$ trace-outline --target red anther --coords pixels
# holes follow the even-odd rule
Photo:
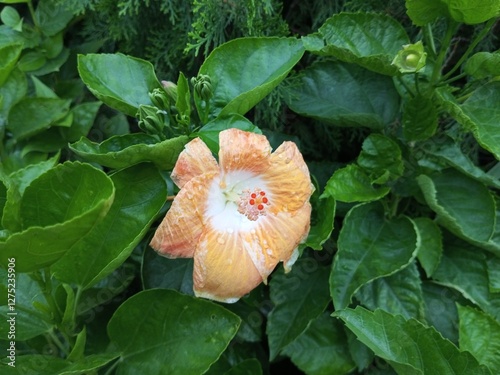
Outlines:
[[[256,194],[254,193],[252,193],[251,196],[252,198],[256,198]]]
[[[263,196],[265,195],[265,192],[264,191],[260,191],[260,195]]]
[[[261,204],[260,204],[257,206],[258,210],[263,210],[264,208],[265,207]]]
[[[254,199],[250,199],[249,202],[250,205],[254,205],[255,204],[255,200]]]
[[[268,199],[265,197],[263,197],[262,200],[263,203],[268,203]]]

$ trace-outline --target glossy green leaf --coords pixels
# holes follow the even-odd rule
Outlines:
[[[305,241],[304,247],[309,247],[315,250],[322,250],[324,244],[328,239],[333,231],[336,208],[336,200],[329,196],[312,200],[313,209],[316,214],[313,218],[308,236]]]
[[[388,194],[391,188],[385,186],[377,187],[373,185],[372,181],[362,168],[354,164],[352,164],[337,170],[328,181],[322,196],[332,197],[339,201],[346,202],[361,202],[377,200]]]
[[[228,304],[224,307],[239,316],[242,320],[237,334],[235,338],[236,341],[242,341],[250,343],[258,343],[262,342],[264,317],[258,306],[254,306],[250,301],[252,297],[250,294],[247,298],[244,298],[237,302],[232,304]],[[257,296],[258,289],[253,293]]]
[[[205,125],[196,133],[210,149],[214,154],[218,154],[219,148],[219,133],[224,130],[234,128],[258,134],[262,134],[261,130],[250,121],[241,115],[234,114],[226,117],[219,117],[211,121]]]
[[[403,45],[410,43],[409,38],[401,24],[394,19],[384,14],[352,13],[341,13],[334,15],[325,22],[316,33],[303,37],[304,47],[310,52],[325,56],[332,56],[344,62],[358,64],[364,68],[381,74],[392,75],[398,75],[398,68],[390,63]]]
[[[354,293],[367,283],[378,278],[391,275],[411,263],[416,254],[420,239],[411,221],[405,217],[386,219],[382,204],[378,202],[354,206],[346,216],[337,242],[338,250],[333,263],[330,278],[330,290],[336,310],[341,309],[348,306]]]
[[[295,38],[243,38],[228,41],[212,51],[199,70],[199,74],[206,74],[211,78],[213,89],[213,95],[210,100],[211,114],[215,117],[219,115],[223,116],[235,113],[243,115],[247,112],[272,91],[286,76],[303,55],[304,49],[301,41]]]
[[[470,57],[467,61],[464,67],[464,71],[468,74],[472,76],[477,79],[481,79],[489,77],[500,76],[500,52],[499,51],[493,53],[487,52],[479,52]]]
[[[461,150],[460,145],[451,139],[447,139],[436,147],[429,148],[426,152],[434,156],[436,156],[450,166],[451,166],[465,174],[483,183],[488,186],[494,187],[500,190],[500,180],[487,173],[473,163],[471,159]]]
[[[403,133],[406,140],[410,142],[426,140],[435,134],[438,124],[438,111],[434,101],[429,97],[418,95],[409,99],[404,107],[402,123],[403,127]]]
[[[275,306],[269,314],[266,331],[268,336],[271,360],[275,358],[281,351],[304,331],[311,320],[319,316],[325,309],[330,301],[327,282],[329,269],[319,264],[316,259],[303,257],[295,263],[290,273],[286,274],[281,270],[273,275],[270,284],[270,297]]]
[[[500,292],[500,258],[496,257],[487,260],[488,273],[489,285],[489,290],[492,292]]]
[[[496,292],[491,292],[489,287],[488,272],[485,254],[479,249],[457,239],[445,242],[445,250],[440,264],[438,268],[434,273],[433,278],[441,284],[459,291],[464,297],[478,306],[484,311],[500,320],[500,293]]]
[[[262,369],[260,363],[257,359],[246,359],[233,367],[228,371],[223,374],[225,375],[262,375]]]
[[[202,374],[218,359],[236,333],[240,322],[239,318],[222,307],[211,302],[180,294],[174,291],[157,289],[140,292],[123,303],[114,314],[108,325],[108,333],[112,342],[122,353],[122,358],[117,368],[117,375],[145,373],[149,374],[181,375],[188,374]]]
[[[140,133],[113,136],[101,143],[95,143],[86,138],[82,138],[77,142],[70,144],[69,148],[78,155],[87,161],[97,163],[110,168],[125,168],[138,163],[149,161],[153,162],[160,168],[166,170],[173,168],[178,157],[188,140],[188,136],[181,136],[163,141],[158,141],[156,137]]]
[[[88,164],[66,162],[51,169],[34,180],[27,186],[21,199],[19,211],[22,226],[21,231],[13,234],[0,244],[0,264],[5,264],[7,258],[15,257],[17,272],[28,272],[50,265],[56,261],[95,226],[106,214],[114,199],[114,188],[111,180],[101,171],[94,168]]]
[[[458,236],[472,243],[485,248],[500,255],[500,244],[494,236],[496,232],[496,203],[488,188],[481,183],[455,170],[450,168],[437,175],[430,177],[422,174],[417,179],[427,203],[438,215],[437,219],[439,223]]]
[[[177,83],[177,99],[175,105],[180,115],[189,118],[191,114],[191,95],[187,79],[181,71]]]
[[[69,142],[73,142],[77,141],[82,137],[87,136],[90,130],[94,123],[98,111],[102,104],[101,102],[86,102],[75,106],[70,110],[73,115],[73,121],[70,128],[60,130],[65,140]]]
[[[421,240],[417,255],[419,262],[425,271],[428,277],[430,277],[436,269],[440,261],[443,249],[442,246],[442,237],[441,232],[437,224],[429,218],[425,217],[420,217],[413,220],[418,230]]]
[[[6,123],[9,111],[12,106],[22,98],[26,95],[28,85],[27,82],[26,75],[19,70],[15,69],[11,71],[3,85],[0,85],[0,122]]]
[[[23,48],[22,45],[13,44],[15,45],[10,45],[0,48],[0,55],[3,57],[0,61],[0,87],[2,86],[11,72],[14,68]]]
[[[188,295],[194,295],[193,288],[193,258],[184,258],[170,259],[161,256],[148,247],[144,251],[141,271],[143,284],[145,289],[159,288],[172,289]]]
[[[443,375],[474,374],[481,375],[492,374],[487,368],[480,366],[476,359],[468,352],[462,352],[454,345],[439,334],[434,328],[426,326],[414,319],[406,320],[401,315],[392,315],[382,310],[370,311],[358,306],[354,309],[347,309],[335,312],[335,316],[343,320],[348,328],[355,333],[358,339],[373,350],[376,355],[386,360],[399,374],[412,375]]]
[[[164,203],[167,192],[165,184],[157,169],[152,164],[141,164],[122,170],[111,176],[114,185],[116,190],[115,199],[105,218],[98,224],[93,227],[91,231],[76,244],[52,267],[52,271],[58,279],[67,283],[73,283],[85,288],[92,286],[112,272],[127,258],[144,235]]]
[[[153,105],[148,94],[156,88],[161,88],[161,85],[156,78],[152,64],[146,61],[121,54],[87,54],[89,55],[78,55],[78,69],[82,80],[96,97],[112,108],[119,110],[130,116],[135,116],[140,105]]]
[[[424,316],[424,308],[420,274],[414,262],[401,270],[391,275],[377,279],[361,287],[356,294],[356,299],[364,306],[372,310],[380,308],[392,314],[399,314],[408,319],[413,318],[421,320]]]
[[[381,134],[372,133],[364,140],[361,151],[357,159],[357,164],[367,172],[374,183],[382,184],[400,177],[403,173],[404,168],[401,150],[398,144],[390,138]]]
[[[357,127],[362,126],[377,129],[383,128],[394,120],[399,110],[399,102],[400,98],[390,77],[377,74],[351,64],[346,64],[338,62],[321,62],[303,70],[300,77],[300,81],[288,87],[289,93],[287,103],[293,111],[305,116],[315,118],[337,126],[350,126]]]
[[[18,63],[18,67],[21,71],[26,72],[31,72],[36,70],[42,68],[47,61],[46,56],[40,51],[31,51],[23,54]]]
[[[460,349],[468,351],[482,364],[488,366],[489,369],[496,373],[500,372],[500,323],[488,315],[471,307],[458,305],[458,310],[460,322],[459,329],[459,333]]]
[[[6,196],[6,200],[3,212],[2,221],[2,226],[12,232],[19,232],[22,228],[20,209],[21,198],[25,190],[31,183],[34,180],[47,171],[55,166],[58,162],[59,158],[57,154],[56,156],[48,160],[35,164],[29,165],[12,173],[8,176],[6,181],[8,189]]]
[[[332,319],[328,314],[324,314],[313,320],[312,320],[304,332],[283,350],[284,354],[290,357],[294,364],[305,373],[309,375],[328,375],[330,374],[341,375],[349,373],[353,370],[355,366],[346,344],[347,337],[343,327],[336,319]]]
[[[56,122],[66,116],[69,110],[70,100],[50,98],[34,98],[26,97],[21,100],[12,106],[9,113],[6,127],[12,134],[15,139],[21,140],[34,135],[56,124]]]
[[[39,310],[33,304],[43,305],[48,311],[50,311],[47,303],[43,295],[43,290],[40,284],[35,281],[30,275],[17,272],[15,276],[15,287],[7,284],[8,276],[7,269],[0,268],[0,275],[4,281],[0,290],[3,294],[2,299],[2,306],[0,306],[0,314],[1,318],[0,327],[0,334],[3,339],[7,340],[11,325],[8,319],[14,319],[12,324],[14,328],[15,339],[19,341],[27,340],[47,332],[53,328],[50,319],[50,314]],[[14,262],[15,266],[13,270],[17,271],[17,262]],[[8,302],[15,302],[13,305]]]
[[[423,295],[425,307],[425,316],[427,323],[441,333],[443,337],[458,345],[458,314],[456,305],[459,300],[467,301],[460,294],[458,291],[430,281],[423,281],[422,284]]]

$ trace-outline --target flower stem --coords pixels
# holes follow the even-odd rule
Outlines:
[[[455,32],[458,27],[458,23],[452,20],[449,20],[444,38],[441,44],[440,51],[437,57],[431,79],[432,84],[436,84],[438,80],[442,70],[444,61],[446,57],[453,36]]]

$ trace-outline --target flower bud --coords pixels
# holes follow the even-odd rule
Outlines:
[[[425,66],[427,53],[424,50],[423,44],[420,40],[418,43],[412,44],[404,45],[402,50],[399,51],[392,62],[392,65],[396,65],[401,73],[414,73],[419,71]]]
[[[212,86],[210,77],[207,75],[201,74],[196,77],[191,78],[191,82],[194,87],[195,91],[202,100],[207,101],[212,97],[213,93],[213,88]]]
[[[149,96],[151,101],[158,109],[165,110],[169,108],[170,107],[170,103],[169,98],[164,90],[159,88],[155,88],[153,91],[148,93]]]
[[[167,94],[172,100],[175,103],[177,100],[177,85],[174,83],[170,81],[164,81],[166,80],[160,82],[162,83],[164,89]]]
[[[163,129],[166,124],[166,121],[168,121],[168,116],[165,116],[166,112],[159,109],[155,107],[146,105],[140,105],[138,111],[137,116],[139,120],[138,124],[139,128],[148,134],[163,134]]]

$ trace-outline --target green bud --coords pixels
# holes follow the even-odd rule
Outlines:
[[[170,107],[170,103],[169,98],[164,90],[159,88],[155,88],[152,92],[148,93],[149,96],[152,103],[159,109],[165,110],[166,109]]]
[[[213,94],[213,88],[212,86],[210,77],[207,75],[201,74],[196,77],[191,78],[191,82],[194,87],[194,89],[198,96],[203,100],[207,102],[209,101]]]
[[[145,105],[140,105],[138,111],[137,116],[139,120],[138,124],[139,128],[148,134],[163,134],[163,129],[166,124],[166,121],[168,121],[168,117],[166,111],[160,110],[156,107]]]
[[[392,62],[392,65],[398,66],[400,73],[414,73],[419,71],[425,66],[427,53],[424,50],[423,44],[420,40],[418,43],[412,44],[404,45],[402,50],[399,51]]]

